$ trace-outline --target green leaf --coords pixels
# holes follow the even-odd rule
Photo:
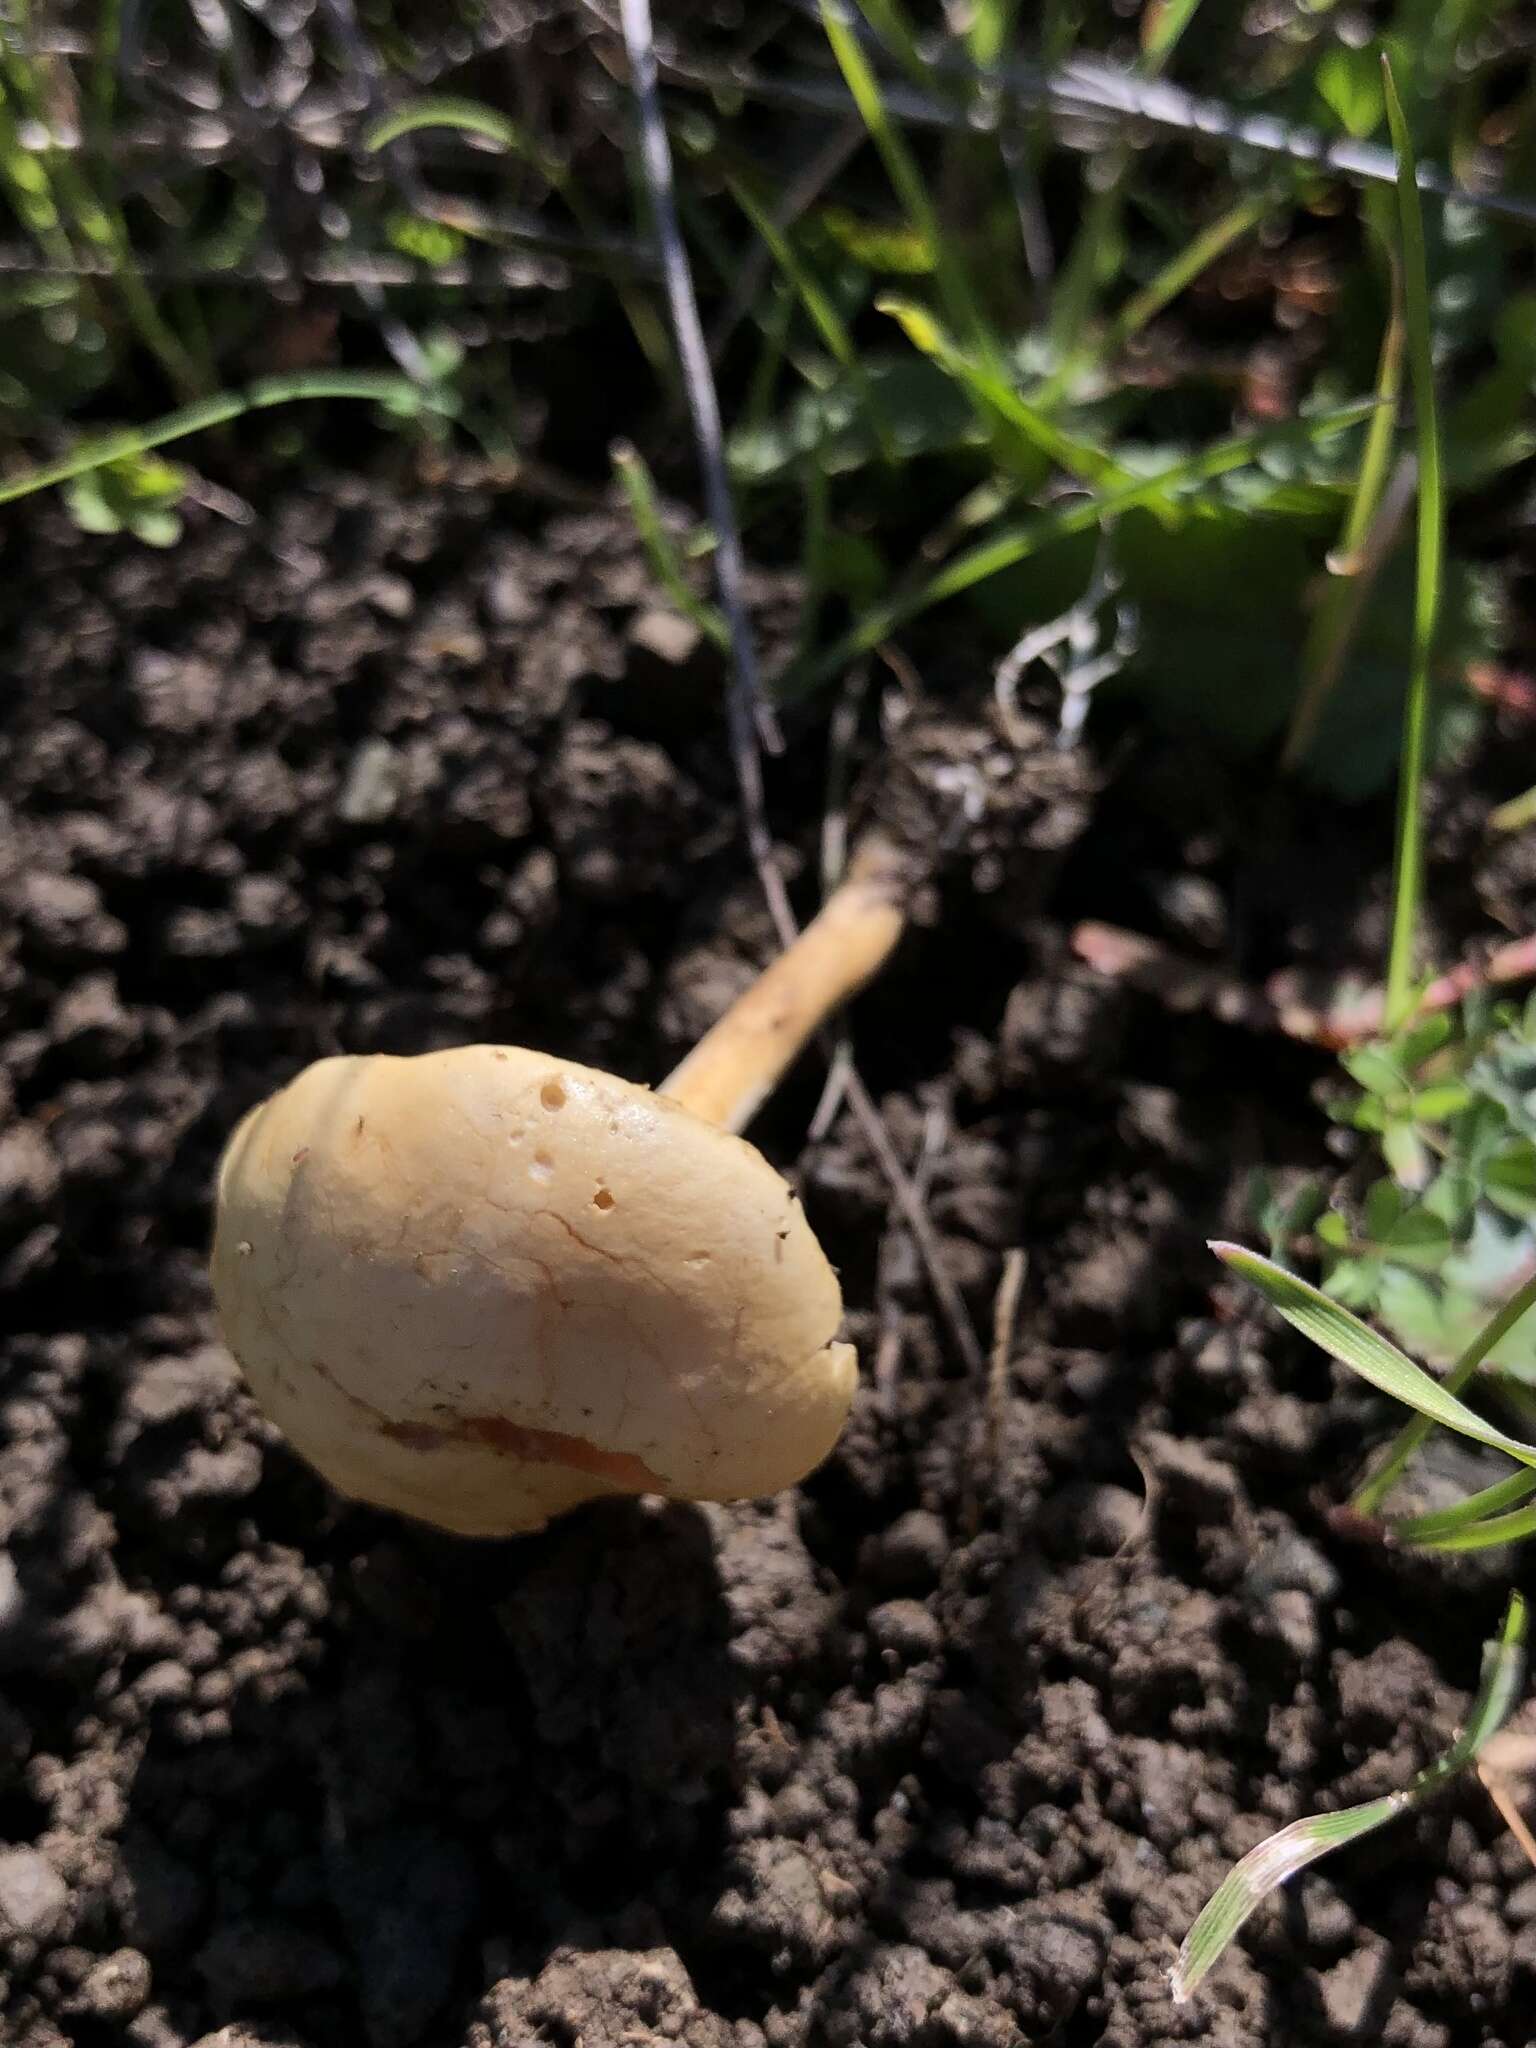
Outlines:
[[[1169,1980],[1175,2002],[1184,2003],[1265,1898],[1322,1855],[1373,1830],[1438,1791],[1471,1763],[1512,1712],[1523,1686],[1525,1669],[1526,1607],[1521,1595],[1511,1593],[1499,1636],[1485,1646],[1479,1690],[1464,1728],[1450,1748],[1399,1791],[1340,1812],[1297,1820],[1257,1846],[1234,1867],[1197,1918],[1179,1952]]]
[[[1246,1195],[1247,1208],[1268,1240],[1270,1255],[1281,1262],[1292,1244],[1319,1225],[1325,1216],[1326,1188],[1319,1179],[1308,1177],[1302,1179],[1288,1190],[1262,1167],[1250,1174]]]
[[[1478,1176],[1464,1163],[1452,1160],[1431,1182],[1422,1199],[1422,1208],[1441,1220],[1450,1234],[1460,1236],[1469,1225],[1481,1191]]]
[[[964,391],[939,367],[921,356],[865,356],[854,372],[839,370],[823,390],[798,392],[780,418],[760,428],[736,429],[727,439],[732,472],[743,483],[765,483],[798,468],[806,459],[814,459],[830,474],[853,472],[883,458],[882,433],[900,461],[982,445],[983,436]]]
[[[1385,997],[1386,1022],[1390,1030],[1405,1022],[1413,1009],[1424,865],[1423,791],[1429,760],[1431,673],[1439,625],[1444,571],[1445,519],[1440,437],[1437,413],[1425,234],[1413,141],[1389,65],[1383,56],[1382,81],[1397,168],[1398,232],[1396,253],[1401,275],[1418,459],[1416,567],[1411,651],[1398,783],[1391,926]]]
[[[1365,1236],[1380,1244],[1389,1238],[1403,1214],[1407,1199],[1398,1184],[1389,1178],[1376,1181],[1367,1192],[1364,1205]]]
[[[1380,125],[1385,113],[1379,55],[1373,47],[1353,48],[1339,43],[1323,52],[1314,71],[1314,88],[1348,135],[1358,140],[1368,137]]]
[[[1443,1011],[1432,1011],[1410,1025],[1394,1043],[1394,1056],[1404,1072],[1410,1074],[1450,1040],[1454,1028],[1450,1015]]]
[[[1463,1082],[1446,1082],[1432,1085],[1416,1092],[1412,1099],[1412,1112],[1419,1121],[1430,1123],[1442,1123],[1468,1107],[1473,1099],[1471,1090]]]
[[[1257,1846],[1234,1867],[1203,1909],[1182,1946],[1170,1977],[1174,2002],[1184,2004],[1263,1901],[1319,1857],[1383,1825],[1404,1810],[1407,1794],[1399,1792],[1329,1815],[1312,1816],[1293,1822]]]
[[[1345,1306],[1364,1309],[1375,1306],[1385,1269],[1381,1258],[1342,1258],[1329,1269],[1327,1276],[1327,1293]]]
[[[1488,1163],[1484,1176],[1484,1187],[1488,1200],[1509,1216],[1524,1221],[1536,1219],[1536,1145],[1520,1139]]]
[[[871,221],[843,206],[827,205],[814,218],[839,250],[866,269],[887,275],[914,276],[932,273],[933,259],[924,239],[912,227]]]
[[[825,533],[817,549],[816,573],[822,587],[846,597],[856,608],[873,602],[890,583],[890,568],[876,547],[864,536],[835,529]]]
[[[68,454],[51,463],[0,479],[0,505],[128,459],[138,457],[152,448],[237,419],[248,412],[305,400],[366,399],[386,406],[392,399],[413,404],[417,412],[445,412],[445,403],[434,393],[423,392],[402,377],[387,373],[343,370],[301,373],[261,379],[242,390],[222,393],[166,415],[143,427],[123,429],[82,441]]]
[[[1393,1264],[1384,1270],[1373,1311],[1400,1342],[1421,1356],[1437,1363],[1449,1363],[1462,1347],[1459,1333],[1447,1325],[1451,1304],[1419,1273],[1409,1270],[1405,1265]]]
[[[919,163],[886,106],[879,80],[852,28],[831,0],[818,0],[821,23],[846,86],[882,160],[888,178],[911,227],[927,249],[934,267],[935,282],[951,323],[981,358],[995,367],[1002,354],[973,290],[969,270],[940,222]]]
[[[1451,1507],[1408,1518],[1399,1518],[1387,1523],[1393,1542],[1406,1546],[1430,1545],[1446,1537],[1456,1537],[1476,1523],[1502,1513],[1527,1500],[1536,1489],[1536,1472],[1525,1471],[1514,1475],[1461,1500]]]
[[[69,481],[65,488],[65,498],[71,518],[82,532],[101,535],[114,534],[123,530],[125,519],[107,500],[93,475]]]
[[[1352,1240],[1352,1234],[1347,1220],[1341,1212],[1330,1208],[1316,1220],[1315,1233],[1322,1242],[1341,1251],[1347,1250]],[[1376,1185],[1392,1188],[1393,1183],[1385,1182]]]
[[[144,544],[160,548],[173,547],[183,534],[183,522],[179,515],[172,511],[147,510],[137,515],[131,522],[133,532]]]
[[[1388,1122],[1381,1138],[1383,1157],[1396,1178],[1404,1187],[1417,1191],[1425,1185],[1429,1174],[1430,1158],[1416,1125],[1410,1121],[1395,1119]]]
[[[1384,1240],[1384,1246],[1394,1264],[1409,1265],[1427,1270],[1437,1270],[1451,1250],[1450,1233],[1443,1219],[1419,1203],[1399,1217]]]
[[[1436,1538],[1421,1539],[1414,1547],[1437,1553],[1461,1553],[1484,1550],[1523,1540],[1536,1533],[1536,1507],[1528,1507],[1504,1514],[1491,1516]]]
[[[440,268],[454,261],[463,251],[466,239],[459,231],[441,222],[403,212],[389,214],[385,222],[385,233],[392,246],[402,253],[430,268]]]
[[[1372,1044],[1349,1049],[1340,1054],[1340,1065],[1362,1087],[1379,1096],[1395,1096],[1408,1088],[1408,1076],[1390,1050],[1384,1045]]]
[[[911,343],[953,377],[989,412],[1019,435],[1038,455],[1085,482],[1122,489],[1136,479],[1103,450],[1067,433],[1013,389],[1006,379],[959,347],[926,308],[891,294],[876,299],[876,309],[896,319]]]
[[[1489,1424],[1444,1389],[1394,1345],[1318,1289],[1261,1256],[1233,1243],[1213,1241],[1210,1247],[1231,1270],[1252,1283],[1287,1321],[1329,1354],[1383,1392],[1430,1420],[1516,1458],[1521,1463],[1536,1466],[1536,1446],[1509,1437]]]
[[[729,630],[719,609],[700,598],[689,585],[673,538],[664,525],[654,480],[647,464],[630,443],[617,441],[610,450],[614,471],[625,494],[638,535],[654,573],[680,613],[691,620],[722,653],[729,650]]]
[[[1002,526],[946,561],[928,580],[871,609],[813,662],[792,672],[779,687],[778,701],[793,702],[836,675],[914,617],[995,577],[1071,536],[1097,529],[1139,507],[1176,507],[1185,494],[1256,461],[1272,449],[1329,439],[1368,418],[1375,401],[1359,401],[1321,414],[1307,415],[1278,429],[1236,436],[1185,454],[1124,489],[1052,506],[1024,521]],[[1224,699],[1232,700],[1230,665],[1223,670]],[[934,374],[933,366],[919,359],[912,365]],[[1252,645],[1251,611],[1244,642]],[[940,381],[953,399],[954,386],[941,376]]]
[[[478,135],[504,148],[524,154],[532,154],[524,131],[507,116],[480,101],[443,95],[406,104],[374,122],[362,135],[363,148],[373,153],[405,135],[429,127],[446,127]]]

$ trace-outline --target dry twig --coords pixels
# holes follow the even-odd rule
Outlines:
[[[721,605],[730,631],[733,677],[728,706],[729,738],[749,849],[781,946],[788,948],[798,932],[769,832],[760,748],[782,744],[762,700],[756,654],[745,604],[742,554],[724,455],[720,411],[675,201],[671,155],[659,101],[656,58],[649,0],[621,0],[621,22],[640,125],[643,170],[660,245],[668,300],[703,474],[707,511],[716,536],[715,566]],[[847,1100],[912,1235],[950,1336],[967,1367],[979,1371],[981,1351],[959,1292],[945,1267],[927,1213],[895,1151],[876,1104],[855,1069],[850,1067],[845,1082]]]

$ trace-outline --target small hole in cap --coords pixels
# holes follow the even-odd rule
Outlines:
[[[608,1188],[604,1187],[599,1189],[593,1198],[593,1206],[602,1211],[610,1210],[616,1206],[616,1198]]]
[[[551,1079],[544,1083],[540,1091],[540,1099],[545,1108],[552,1111],[558,1110],[564,1106],[567,1098],[563,1084],[558,1079]]]

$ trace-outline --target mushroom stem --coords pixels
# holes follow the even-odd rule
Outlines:
[[[877,973],[899,942],[905,923],[897,859],[888,845],[872,840],[856,851],[847,876],[792,945],[776,958],[712,1027],[657,1091],[730,1132],[741,1132],[819,1027]]]

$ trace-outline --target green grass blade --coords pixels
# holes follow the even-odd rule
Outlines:
[[[1224,212],[1158,271],[1145,287],[1128,298],[1096,338],[1084,334],[1098,259],[1087,260],[1099,241],[1117,230],[1109,215],[1118,211],[1121,196],[1117,185],[1092,193],[1052,314],[1052,329],[1060,360],[1031,394],[1032,401],[1044,410],[1054,407],[1072,385],[1105,363],[1230,246],[1274,209],[1276,199],[1273,190],[1241,201]]]
[[[1415,1547],[1431,1554],[1465,1554],[1523,1541],[1536,1534],[1536,1507],[1527,1507],[1508,1513],[1490,1517],[1444,1536],[1419,1542]]]
[[[782,229],[741,180],[727,176],[728,188],[803,306],[824,343],[857,390],[884,460],[892,464],[897,458],[890,426],[849,330],[830,297]]]
[[[1440,440],[1435,400],[1425,236],[1412,140],[1388,61],[1382,61],[1390,130],[1396,156],[1399,237],[1409,361],[1417,424],[1418,478],[1418,545],[1411,660],[1399,779],[1391,936],[1385,992],[1385,1027],[1390,1034],[1407,1018],[1415,1000],[1415,955],[1423,881],[1423,784],[1426,771],[1430,680],[1443,574],[1444,514]]]
[[[997,64],[1007,46],[1019,0],[973,0],[965,30],[966,43],[972,63],[983,73]]]
[[[362,130],[362,146],[367,150],[386,150],[390,143],[426,127],[450,127],[468,135],[480,135],[523,157],[532,154],[526,133],[511,118],[481,100],[463,100],[445,92],[424,100],[411,100]]]
[[[1152,25],[1143,42],[1142,70],[1151,75],[1157,75],[1162,71],[1198,10],[1202,0],[1163,0],[1163,4],[1152,12]]]
[[[691,620],[720,651],[730,652],[730,636],[724,616],[713,606],[700,599],[688,583],[680,554],[662,522],[659,500],[649,468],[637,450],[627,442],[616,442],[609,451],[613,467],[624,492],[640,539],[653,570],[678,611]]]
[[[1262,1902],[1320,1856],[1383,1825],[1401,1813],[1409,1801],[1405,1790],[1332,1814],[1306,1817],[1288,1825],[1258,1845],[1231,1870],[1200,1913],[1180,1949],[1170,1980],[1174,2002],[1184,2004]]]
[[[933,68],[924,58],[911,23],[896,0],[854,0],[860,12],[874,33],[924,92],[931,92],[934,81]]]
[[[1370,416],[1375,401],[1367,399],[1286,425],[1217,442],[1120,491],[1085,499],[1000,530],[951,560],[924,583],[868,611],[813,664],[784,678],[776,694],[779,702],[795,701],[840,673],[850,661],[874,650],[888,635],[932,607],[1031,557],[1049,544],[1093,528],[1134,507],[1150,504],[1253,463],[1273,448],[1303,445],[1351,428]]]
[[[1277,206],[1276,194],[1267,190],[1237,202],[1212,221],[1119,308],[1108,324],[1102,340],[1089,352],[1090,358],[1110,359],[1230,246],[1257,225]]]
[[[444,127],[480,136],[532,165],[564,203],[579,227],[589,233],[600,232],[599,224],[564,161],[543,146],[529,130],[500,111],[472,98],[437,95],[405,104],[374,121],[362,134],[363,148],[375,153],[404,136],[427,128]],[[671,382],[672,364],[668,339],[647,296],[620,278],[613,285],[640,348],[661,382]],[[451,210],[433,215],[464,233],[485,236],[485,228]]]
[[[1434,1544],[1443,1537],[1456,1536],[1471,1525],[1503,1512],[1529,1499],[1536,1490],[1536,1472],[1523,1471],[1467,1497],[1453,1506],[1414,1517],[1400,1518],[1389,1523],[1388,1532],[1395,1543],[1411,1547]]]
[[[381,117],[365,129],[361,138],[363,149],[375,153],[404,136],[431,127],[445,127],[480,136],[512,152],[541,159],[543,155],[520,125],[498,110],[474,99],[443,95],[408,103]]]
[[[1014,390],[1006,378],[968,357],[927,309],[894,293],[876,299],[876,308],[897,320],[910,342],[960,383],[998,422],[1020,434],[1030,446],[1057,466],[1085,482],[1099,486],[1129,487],[1138,480],[1107,452],[1059,428]]]
[[[1390,280],[1388,315],[1379,357],[1376,384],[1378,407],[1368,430],[1356,487],[1340,543],[1347,563],[1360,554],[1373,525],[1386,482],[1399,415],[1406,340],[1402,267],[1390,230],[1390,209],[1383,194],[1373,193],[1366,196],[1367,215],[1387,243]]]
[[[1432,1790],[1476,1758],[1488,1741],[1502,1727],[1517,1703],[1524,1684],[1526,1666],[1527,1604],[1523,1594],[1511,1591],[1498,1638],[1486,1643],[1479,1691],[1461,1733],[1448,1751],[1414,1780],[1410,1791]]]
[[[1468,1765],[1509,1717],[1524,1684],[1526,1608],[1520,1594],[1511,1594],[1499,1636],[1485,1646],[1479,1692],[1457,1742],[1400,1791],[1336,1813],[1305,1818],[1290,1824],[1257,1846],[1233,1868],[1197,1918],[1179,1952],[1169,1980],[1175,2002],[1185,2003],[1263,1900],[1322,1855],[1377,1828],[1435,1793]]]
[[[1056,371],[1033,396],[1042,407],[1055,404],[1095,353],[1086,336],[1100,284],[1109,266],[1107,256],[1120,236],[1130,152],[1121,144],[1096,165],[1097,181],[1089,181],[1080,223],[1052,300],[1049,329],[1059,362]],[[1170,0],[1154,15],[1135,70],[1141,78],[1153,78],[1160,74],[1199,7],[1199,0]]]
[[[1382,505],[1398,419],[1404,355],[1401,266],[1392,254],[1392,297],[1378,361],[1376,390],[1379,408],[1371,422],[1339,548],[1328,564],[1330,577],[1308,633],[1301,664],[1301,682],[1280,759],[1281,770],[1294,772],[1312,745],[1326,704],[1340,676],[1370,588],[1395,536],[1398,509]]]
[[[1252,1283],[1278,1313],[1330,1355],[1383,1392],[1423,1416],[1530,1465],[1536,1466],[1536,1446],[1505,1435],[1480,1417],[1385,1338],[1313,1286],[1272,1261],[1237,1244],[1216,1241],[1210,1247],[1229,1268]]]
[[[1491,811],[1487,820],[1491,829],[1503,833],[1519,831],[1536,822],[1536,785]]]
[[[238,392],[219,394],[165,416],[147,426],[123,429],[82,443],[68,456],[13,477],[0,478],[0,505],[63,482],[111,462],[135,457],[170,442],[232,421],[250,412],[307,400],[361,399],[381,404],[403,413],[447,412],[428,392],[406,378],[386,373],[337,371],[306,373],[263,379]]]
[[[1490,1319],[1446,1374],[1441,1385],[1446,1393],[1454,1397],[1470,1381],[1486,1359],[1536,1303],[1536,1275],[1532,1276]],[[1417,1415],[1402,1428],[1383,1460],[1358,1491],[1352,1505],[1362,1515],[1373,1515],[1432,1430],[1433,1423]]]
[[[949,320],[995,371],[1001,367],[1001,353],[973,293],[964,266],[955,255],[951,238],[943,232],[916,160],[888,113],[877,79],[857,38],[840,12],[840,0],[819,0],[820,16],[827,38],[860,116],[881,157],[887,176],[911,227],[926,249]]]

